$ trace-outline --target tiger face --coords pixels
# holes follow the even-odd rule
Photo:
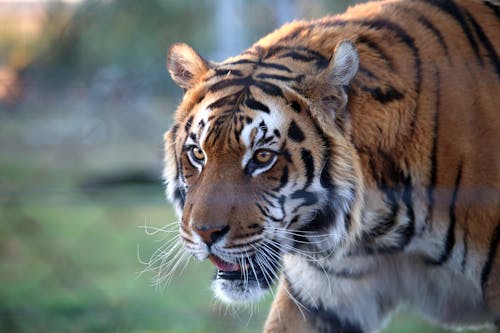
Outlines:
[[[350,41],[339,43],[330,59],[316,53],[318,61],[296,66],[290,63],[285,50],[251,49],[238,58],[232,58],[220,64],[208,63],[189,47],[183,44],[175,44],[169,52],[168,67],[174,81],[186,91],[178,108],[173,128],[165,134],[165,163],[164,176],[167,186],[167,195],[174,204],[181,221],[180,235],[186,250],[200,260],[208,259],[218,268],[212,287],[216,296],[226,302],[240,302],[259,299],[278,277],[283,256],[289,253],[312,256],[316,253],[329,253],[342,250],[360,233],[359,216],[362,186],[359,164],[349,139],[350,125],[345,110],[347,102],[346,88],[356,73],[358,65],[357,51]]]

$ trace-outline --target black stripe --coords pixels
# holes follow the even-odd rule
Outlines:
[[[426,18],[422,15],[418,15],[417,19],[422,25],[433,33],[436,37],[441,47],[444,51],[445,55],[448,56],[448,47],[442,34],[440,30],[432,23]]]
[[[304,31],[310,30],[309,31],[310,33],[311,26],[303,25],[299,25],[301,26],[296,27],[287,34],[289,35],[286,35],[280,39],[279,39],[277,43],[289,41],[294,39],[300,34]]]
[[[209,87],[209,91],[212,92],[216,92],[225,88],[233,86],[243,86],[247,87],[251,85],[255,81],[250,77],[247,77],[243,78],[236,78],[226,79],[222,81],[216,83]]]
[[[316,203],[317,203],[318,199],[316,195],[314,193],[303,190],[298,190],[294,192],[290,195],[291,200],[292,199],[302,199],[304,200],[302,204],[298,207],[305,206],[310,206]]]
[[[309,222],[299,230],[306,231],[316,231],[320,233],[326,232],[330,232],[329,228],[336,220],[336,216],[337,212],[334,209],[330,202],[326,202],[322,207],[314,212],[313,219],[309,221]]]
[[[433,124],[433,138],[431,151],[430,172],[430,177],[429,184],[427,190],[428,202],[427,215],[426,222],[431,221],[432,224],[433,213],[435,204],[434,192],[436,187],[437,175],[437,154],[438,150],[439,130],[439,115],[441,104],[441,81],[440,74],[437,67],[435,69],[435,106]]]
[[[328,155],[327,156],[323,158],[324,164],[323,169],[320,176],[320,183],[322,187],[330,191],[334,190],[334,186],[332,177],[330,173],[330,163],[331,163],[329,158]]]
[[[410,176],[407,176],[404,182],[404,187],[403,192],[402,199],[406,207],[406,213],[408,220],[408,222],[402,232],[403,238],[403,247],[409,243],[413,237],[415,233],[415,217],[413,205],[413,186],[412,181]]]
[[[292,60],[304,62],[314,62],[316,67],[320,69],[325,68],[329,65],[329,60],[326,58],[318,54],[302,54],[296,51],[290,51],[280,56],[280,58],[291,58]]]
[[[282,170],[282,173],[279,180],[279,185],[275,188],[273,188],[273,191],[277,192],[281,190],[282,188],[288,184],[289,176],[289,170],[287,165],[285,165]]]
[[[269,114],[270,113],[270,109],[265,105],[251,98],[247,98],[245,101],[245,105],[250,108],[256,110],[262,111]]]
[[[352,216],[350,212],[350,207],[349,205],[349,209],[344,215],[344,225],[346,232],[349,232],[351,228],[352,222]]]
[[[465,10],[465,14],[472,25],[481,43],[486,50],[491,63],[495,68],[497,74],[497,78],[500,79],[500,61],[497,53],[494,47],[485,33],[479,24],[474,18],[471,13]]]
[[[315,61],[318,63],[323,63],[326,67],[329,63],[329,58],[325,57],[320,53],[307,47],[301,46],[295,46],[291,47],[277,44],[277,45],[270,47],[267,51],[265,58],[266,59],[274,57],[280,58],[285,57],[289,57],[291,53],[295,53],[304,60],[306,56],[311,61]],[[283,53],[285,54],[278,54]]]
[[[280,56],[280,58],[290,58],[294,60],[305,62],[311,62],[316,60],[316,58],[308,55],[301,54],[298,52],[294,51],[290,51]]]
[[[386,53],[376,42],[366,36],[362,35],[357,38],[357,39],[355,43],[359,43],[364,44],[377,53],[377,57],[383,59],[388,66],[391,71],[394,71],[395,69],[394,65],[393,58]]]
[[[493,232],[486,261],[483,267],[481,274],[481,285],[484,293],[485,284],[489,281],[488,280],[496,255],[498,246],[500,242],[500,223],[499,221]]]
[[[285,71],[289,73],[290,73],[294,72],[289,68],[286,66],[279,64],[273,63],[261,62],[257,64],[262,67],[271,68],[277,70]]]
[[[216,69],[215,72],[214,76],[225,76],[230,75],[239,76],[243,76],[243,75],[242,71],[234,69]]]
[[[272,220],[272,218],[268,210],[257,202],[255,204],[263,216],[267,218],[271,218]]]
[[[386,189],[384,191],[389,204],[390,209],[389,213],[381,218],[377,223],[374,228],[372,228],[366,235],[365,233],[365,238],[372,240],[388,233],[395,226],[396,222],[396,218],[398,214],[399,210],[399,205],[393,189]]]
[[[194,117],[195,116],[190,116],[186,122],[184,128],[185,132],[188,133],[190,131]]]
[[[278,96],[283,97],[283,93],[281,89],[282,88],[280,88],[274,84],[268,82],[262,81],[255,81],[254,84],[265,93],[272,96]]]
[[[253,64],[253,65],[257,64],[257,62],[249,59],[241,59],[232,62],[224,63],[221,65],[226,66],[234,65],[247,64]]]
[[[365,67],[361,64],[359,64],[358,73],[361,73],[372,79],[378,80],[376,79],[378,79],[377,75],[376,75],[371,71]]]
[[[466,224],[465,226],[462,239],[463,247],[463,255],[461,265],[461,269],[462,273],[465,273],[466,263],[467,263],[468,249],[468,241],[467,243],[468,235],[468,229]]]
[[[299,113],[301,112],[301,108],[300,104],[296,101],[292,101],[290,105],[295,112]]]
[[[462,172],[462,161],[458,168],[457,176],[455,180],[454,189],[452,194],[452,198],[449,207],[449,223],[447,232],[446,237],[444,243],[444,248],[441,253],[440,257],[437,259],[428,259],[427,262],[433,265],[441,265],[446,262],[449,258],[455,244],[455,239],[456,211],[456,204],[457,196],[461,180]]]
[[[353,333],[363,333],[360,324],[353,321],[347,318],[342,318],[336,314],[335,310],[328,309],[321,305],[310,308],[306,315],[318,332],[326,332]]]
[[[303,148],[301,150],[301,155],[302,163],[303,161],[305,167],[306,183],[304,186],[304,189],[307,189],[311,184],[314,178],[314,159],[311,153],[311,151]]]
[[[487,1],[483,1],[483,4],[487,6],[490,10],[492,10],[496,17],[500,18],[500,7],[497,3],[493,3],[489,1],[485,0]]]
[[[423,1],[430,5],[438,8],[442,11],[449,15],[459,24],[463,31],[469,43],[475,54],[479,64],[483,65],[482,58],[476,41],[459,7],[455,4],[453,0],[418,0]]]
[[[256,75],[256,77],[262,79],[272,79],[276,80],[289,82],[290,81],[300,81],[305,77],[302,75],[300,75],[293,77],[286,76],[274,74],[261,73]]]
[[[302,298],[300,293],[299,294],[286,271],[284,271],[283,276],[289,292],[293,298],[306,308],[306,310],[303,314],[307,316],[307,320],[312,324],[317,332],[324,333],[364,333],[359,324],[347,318],[342,318],[335,313],[333,309],[329,309],[321,304],[310,304],[308,300]]]
[[[291,140],[299,143],[304,141],[305,140],[305,136],[304,133],[297,124],[294,120],[292,120],[288,129],[287,135]]]
[[[218,108],[225,106],[232,106],[235,104],[236,96],[237,96],[244,91],[242,89],[240,92],[223,97],[207,106],[207,108],[212,110]]]
[[[387,87],[384,92],[380,87],[373,88],[362,86],[361,89],[366,92],[369,92],[372,97],[379,102],[383,104],[386,104],[395,101],[400,100],[404,98],[404,94],[395,88],[391,86]]]

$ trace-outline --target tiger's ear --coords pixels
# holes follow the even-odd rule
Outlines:
[[[321,127],[327,132],[334,128],[336,120],[349,118],[344,111],[348,101],[347,87],[351,82],[358,70],[359,64],[359,56],[356,48],[351,41],[345,40],[338,43],[331,58],[327,67],[322,70],[318,75],[312,75],[307,77],[299,88],[312,104],[311,113]]]
[[[357,50],[353,43],[347,40],[344,40],[338,43],[330,60],[328,67],[320,74],[321,78],[319,83],[323,85],[324,89],[322,89],[324,95],[320,96],[320,104],[322,109],[335,118],[338,112],[344,109],[347,103],[348,97],[345,87],[347,87],[358,71],[359,65],[359,58]]]
[[[357,72],[359,67],[359,57],[358,52],[354,44],[348,40],[340,41],[335,48],[334,53],[326,70],[329,79],[334,85],[345,86],[349,85]]]
[[[173,45],[172,45],[168,53],[167,60],[167,67],[172,78],[176,84],[185,89],[189,89],[201,80],[201,77],[209,70],[209,63],[201,57],[196,51],[186,44],[182,43],[178,43]]]

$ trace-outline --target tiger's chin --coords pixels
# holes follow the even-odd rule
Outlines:
[[[217,269],[216,274],[212,283],[211,287],[216,298],[225,303],[230,304],[241,304],[254,302],[263,297],[270,288],[277,276],[277,262],[269,263],[264,268],[255,263],[255,259],[252,258],[245,261],[243,268],[239,265],[231,267],[237,270],[225,270]]]
[[[256,280],[249,280],[247,283],[241,278],[231,280],[226,278],[219,277],[219,271],[216,277],[212,283],[211,287],[216,298],[225,303],[230,304],[240,304],[249,303],[257,301],[264,296],[269,288],[261,286]]]

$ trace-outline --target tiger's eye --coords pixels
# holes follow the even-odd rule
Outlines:
[[[254,161],[259,164],[265,164],[269,162],[270,162],[274,155],[274,153],[268,150],[260,149],[262,150],[257,150],[254,155]]]
[[[204,153],[201,148],[194,146],[191,150],[191,154],[194,159],[200,162],[204,161],[205,157]]]

